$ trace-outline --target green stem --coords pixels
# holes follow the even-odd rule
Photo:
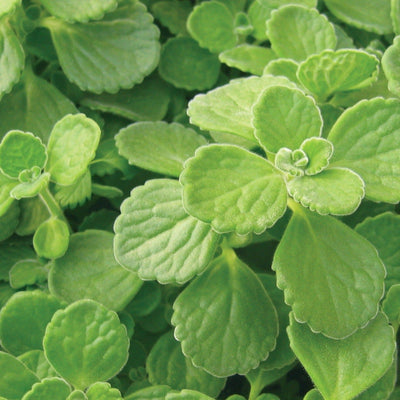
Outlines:
[[[249,396],[248,399],[249,400],[256,400],[256,399],[264,388],[264,384],[263,384],[261,375],[259,375],[255,381],[251,383]]]

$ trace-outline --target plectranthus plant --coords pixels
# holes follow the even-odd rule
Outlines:
[[[397,333],[400,323],[400,75],[400,0],[391,0],[119,0],[1,0],[0,9],[0,400],[394,400],[399,399]]]

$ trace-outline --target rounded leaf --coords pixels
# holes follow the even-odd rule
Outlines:
[[[57,377],[47,378],[33,385],[31,390],[30,390],[23,396],[22,400],[65,400],[71,391],[70,387],[64,380]]]
[[[323,170],[329,165],[329,161],[333,153],[333,146],[328,140],[321,138],[317,138],[316,137],[307,139],[301,144],[300,149],[304,151],[307,156],[309,161],[305,169],[305,175],[313,175],[317,174]]]
[[[384,53],[382,59],[382,67],[385,75],[388,81],[388,88],[391,92],[397,96],[400,96],[400,68],[397,62],[400,54],[400,36],[397,36],[394,40],[392,45],[387,48]]]
[[[87,400],[123,400],[120,392],[117,388],[112,388],[109,383],[101,382],[97,382],[90,386],[86,392]]]

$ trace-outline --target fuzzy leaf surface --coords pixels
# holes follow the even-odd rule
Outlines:
[[[30,390],[22,397],[22,400],[65,400],[71,391],[70,387],[64,380],[57,377],[51,378],[46,378],[40,382],[34,384]]]

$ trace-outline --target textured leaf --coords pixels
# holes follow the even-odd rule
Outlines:
[[[330,400],[351,400],[378,380],[392,364],[395,347],[393,329],[387,324],[387,318],[381,313],[365,327],[347,338],[339,341],[328,338],[320,334],[313,333],[307,325],[296,322],[291,314],[291,323],[288,332],[293,350],[325,399]]]
[[[185,168],[181,175],[180,180],[184,187],[183,196],[184,207],[193,216],[205,222],[210,223],[217,232],[224,233],[233,231],[241,235],[252,232],[259,234],[272,225],[283,215],[286,209],[287,193],[283,179],[279,172],[264,158],[236,146],[215,144],[202,147],[196,151],[196,155],[185,163]]]
[[[17,359],[21,361],[41,380],[50,377],[54,377],[58,375],[48,362],[44,355],[44,352],[41,350],[32,350],[22,354]]]
[[[113,233],[97,230],[88,230],[84,232],[71,234],[69,247],[64,257],[54,260],[49,275],[49,288],[51,293],[69,303],[86,298],[98,301],[110,309],[121,311],[139,290],[142,284],[136,275],[119,266],[114,257],[113,250]]]
[[[75,302],[63,310],[58,311],[47,326],[43,343],[46,357],[56,371],[77,389],[83,389],[98,381],[105,381],[117,374],[126,362],[128,357],[129,340],[124,326],[120,323],[116,313],[107,309],[95,301],[86,299]]]
[[[22,400],[65,400],[71,391],[70,387],[64,380],[57,377],[47,378],[38,383],[35,383],[29,391],[23,396]]]
[[[216,378],[199,368],[194,367],[191,361],[183,355],[180,344],[174,337],[172,331],[160,337],[150,352],[146,362],[146,370],[148,374],[150,382],[154,385],[167,385],[176,390],[187,389],[196,390],[213,397],[217,397],[225,384],[225,379]]]
[[[24,291],[14,294],[0,312],[0,338],[2,347],[13,354],[18,355],[30,350],[38,350],[42,349],[42,342],[46,326],[56,311],[62,307],[61,302],[53,296],[40,291]]]
[[[160,120],[159,122],[140,122],[121,129],[115,137],[116,143],[120,154],[127,159],[129,163],[157,173],[178,177],[182,170],[184,161],[193,155],[195,151],[198,147],[207,143],[204,137],[196,133],[193,129],[187,128],[180,124],[176,123],[169,124]]]
[[[191,3],[187,0],[174,0],[170,1],[158,1],[153,4],[151,8],[156,19],[158,19],[162,25],[168,28],[171,33],[175,35],[182,34],[187,34],[186,21],[192,9]]]
[[[116,8],[118,4],[117,0],[103,0],[99,2],[95,0],[86,0],[84,3],[79,0],[40,0],[43,6],[53,15],[69,22],[87,22],[93,19],[97,20],[103,18],[104,14]]]
[[[0,5],[0,17],[7,14],[11,14],[14,10],[21,2],[21,0],[3,0],[1,4]]]
[[[382,309],[388,317],[390,322],[394,328],[396,333],[400,323],[400,284],[396,284],[391,286],[387,292],[386,296],[382,304]]]
[[[144,186],[137,187],[131,192],[131,196],[121,205],[121,214],[117,219],[114,226],[116,234],[114,241],[114,252],[119,263],[130,270],[135,271],[143,280],[156,279],[162,283],[175,283],[182,284],[204,271],[214,254],[219,240],[219,235],[212,231],[211,227],[187,214],[182,205],[182,189],[178,181],[161,179],[148,181]]]
[[[400,95],[400,68],[397,62],[398,58],[400,54],[400,36],[397,36],[394,40],[392,45],[386,49],[382,58],[382,67],[386,77],[388,81],[388,87],[390,91],[394,94],[398,96]]]
[[[275,254],[272,268],[277,272],[277,286],[285,292],[285,302],[291,305],[296,319],[301,322],[307,322],[314,332],[320,332],[329,337],[340,339],[350,335],[376,315],[379,301],[383,294],[383,281],[385,274],[385,269],[374,247],[360,235],[333,217],[314,214],[298,206],[292,217]]]
[[[112,388],[109,383],[102,382],[98,382],[91,385],[88,389],[86,393],[88,400],[122,400],[122,396],[118,389]]]
[[[14,187],[10,192],[10,196],[17,200],[24,198],[30,198],[34,197],[40,193],[44,189],[48,186],[50,179],[50,174],[46,173],[42,173],[37,179],[30,182],[23,182]],[[26,170],[22,172],[27,172]]]
[[[400,150],[398,146],[400,139],[400,101],[392,99],[377,98],[370,100],[364,100],[349,108],[340,116],[332,128],[328,138],[333,143],[335,151],[329,165],[347,167],[359,174],[366,184],[366,196],[369,200],[396,203],[400,200]]]
[[[45,268],[44,264],[38,261],[33,259],[29,259],[25,260],[21,259],[21,260],[15,263],[11,269],[9,273],[9,282],[11,287],[15,289],[19,289],[29,285],[39,284],[43,283],[47,281],[48,270]]]
[[[211,88],[216,82],[218,78],[220,69],[220,64],[217,56],[211,53],[206,49],[201,48],[194,39],[184,36],[171,38],[165,43],[162,49],[159,67],[159,72],[162,78],[176,87],[191,90],[203,90]]]
[[[304,140],[311,137],[317,137],[321,135],[322,123],[322,119],[321,114],[313,99],[297,89],[294,89],[283,86],[274,86],[264,90],[254,105],[252,110],[253,118],[252,122],[255,129],[254,134],[262,147],[267,151],[275,153],[282,147],[286,147],[292,150],[298,149]]]
[[[140,82],[156,68],[159,58],[159,30],[152,22],[152,16],[147,13],[144,5],[139,2],[127,2],[126,6],[108,14],[106,18],[99,22],[69,24],[59,19],[47,18],[42,22],[50,31],[62,69],[70,81],[78,85],[81,90],[88,90],[95,93],[107,92],[115,93],[120,89],[129,89],[135,84]]]
[[[329,161],[333,153],[333,145],[329,141],[322,138],[313,137],[305,140],[299,148],[305,152],[309,161],[305,168],[305,175],[313,175],[317,174],[323,170],[329,165]]]
[[[234,80],[228,84],[217,88],[207,93],[195,96],[193,100],[189,102],[188,113],[191,123],[205,130],[225,132],[240,136],[258,144],[253,134],[253,128],[251,124],[252,115],[251,108],[263,90],[271,86],[278,85],[283,85],[291,87],[296,86],[287,79],[283,77],[264,76],[262,77],[251,77]]]
[[[361,50],[343,49],[338,51],[326,50],[319,54],[315,55],[309,57],[299,65],[297,75],[299,80],[309,91],[317,96],[321,99],[325,99],[334,93],[340,91],[346,91],[358,89],[368,86],[377,80],[379,60],[373,55]]]
[[[300,87],[300,83],[296,75],[298,67],[298,63],[291,59],[285,58],[278,58],[278,59],[270,61],[263,71],[264,76],[268,74],[275,76],[282,76],[286,77],[291,81],[299,85]]]
[[[50,173],[52,181],[58,184],[67,186],[76,182],[86,171],[89,163],[94,158],[97,147],[99,143],[101,131],[98,125],[92,120],[88,118],[82,113],[77,115],[68,115],[56,123],[51,133],[48,145],[48,161],[46,167],[46,171]]]
[[[319,53],[326,49],[335,49],[337,41],[336,36],[333,26],[324,15],[319,14],[318,10],[297,5],[286,5],[271,13],[271,17],[267,22],[267,34],[271,43],[271,47],[279,57],[287,58],[291,58],[297,61],[301,61],[313,54]]]
[[[269,352],[274,349],[278,332],[278,323],[276,311],[269,297],[261,283],[249,267],[239,260],[231,249],[225,249],[221,256],[215,259],[206,271],[188,286],[178,297],[173,305],[174,313],[172,317],[172,323],[175,327],[175,336],[181,343],[183,353],[191,359],[194,365],[202,368],[216,376],[222,377],[232,375],[236,373],[243,374],[256,367],[267,357]],[[246,329],[251,325],[251,330]]]

